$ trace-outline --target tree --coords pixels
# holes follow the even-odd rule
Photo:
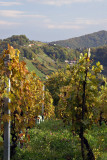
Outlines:
[[[81,148],[82,156],[83,160],[87,159],[88,160],[94,160],[95,158],[92,150],[87,140],[84,135],[85,131],[90,128],[97,118],[99,112],[98,107],[100,103],[99,102],[100,91],[99,90],[99,83],[100,81],[98,77],[103,68],[101,64],[100,66],[100,62],[97,62],[95,66],[94,64],[92,67],[92,59],[91,61],[87,54],[86,53],[83,57],[83,54],[81,54],[80,58],[77,64],[73,66],[70,71],[72,76],[71,80],[68,86],[65,86],[61,88],[60,92],[61,92],[60,96],[59,107],[58,106],[59,117],[65,120],[66,121],[71,121],[72,123],[72,130],[79,135],[79,136],[81,140]],[[87,150],[87,154],[86,156],[85,150]]]
[[[51,95],[53,99],[53,104],[55,107],[55,113],[57,117],[58,113],[57,107],[60,97],[60,88],[63,86],[65,86],[69,84],[71,77],[69,69],[65,70],[67,71],[62,70],[58,70],[58,72],[54,73],[53,72],[50,76],[49,75],[47,80],[46,82],[46,86],[51,94]]]
[[[102,125],[102,121],[106,121],[104,122],[107,123],[107,78],[103,78],[104,86],[103,84],[100,88],[100,95],[99,100],[100,98],[99,103],[100,101],[99,106],[99,120],[98,118],[100,126]]]
[[[17,145],[18,137],[18,136],[20,132],[21,131],[25,133],[27,128],[31,128],[31,127],[35,126],[35,119],[40,113],[41,115],[41,107],[43,102],[47,103],[47,100],[43,101],[43,84],[34,72],[31,73],[27,70],[25,62],[19,62],[19,50],[15,49],[12,47],[8,45],[8,49],[4,51],[0,58],[0,122],[1,134],[3,134],[3,122],[11,120],[11,130],[12,140],[11,151],[11,155],[12,157],[15,153],[15,149]],[[46,105],[45,108],[44,112],[46,112],[48,118],[48,115],[51,116],[50,112],[54,113],[54,107],[52,106],[52,102],[51,98],[48,93],[49,92],[46,92],[48,101],[48,109]],[[8,105],[9,108],[11,113],[10,115],[4,114],[3,106],[4,104],[3,98],[8,96],[11,101]],[[4,87],[4,82],[6,83],[8,88],[8,78],[6,75],[7,71],[9,72],[9,76],[11,83],[11,89],[9,93],[7,93],[7,88]],[[10,54],[11,58],[11,62],[9,63],[8,64],[7,69],[4,65],[4,61],[3,60],[6,55],[6,54]],[[49,109],[49,103],[51,107]]]

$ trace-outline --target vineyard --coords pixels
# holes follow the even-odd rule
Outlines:
[[[106,151],[106,142],[105,144],[107,128],[106,130],[107,114],[107,78],[101,74],[103,67],[98,61],[94,66],[93,61],[87,53],[80,55],[80,58],[76,64],[72,66],[67,66],[66,70],[59,70],[46,78],[45,82],[41,81],[35,72],[29,72],[25,64],[30,62],[19,61],[19,50],[12,47],[8,44],[8,49],[3,51],[0,55],[0,155],[1,160],[6,156],[6,149],[9,150],[5,147],[10,147],[10,155],[12,160],[26,159],[27,160],[88,160],[104,160],[107,158]],[[41,115],[43,121],[45,117],[45,122],[43,122],[39,125],[36,124],[39,115]],[[6,142],[7,138],[6,136],[8,131],[6,131],[6,126],[8,126],[10,139]],[[65,149],[62,154],[59,153],[61,152],[60,148]],[[44,84],[46,87],[45,92],[43,88]],[[95,141],[96,141],[98,145],[94,145]],[[98,142],[98,140],[98,134],[100,138]],[[104,146],[103,151],[102,148],[103,144]],[[10,160],[5,158],[4,158],[4,160]],[[99,144],[101,140],[102,144]],[[7,142],[8,146],[5,146]]]

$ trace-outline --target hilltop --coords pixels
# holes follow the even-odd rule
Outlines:
[[[104,31],[95,32],[91,34],[84,35],[79,37],[71,38],[70,39],[57,41],[51,42],[51,44],[55,44],[65,47],[69,47],[74,49],[79,48],[84,48],[95,47],[102,46],[107,44],[107,31],[102,30]]]

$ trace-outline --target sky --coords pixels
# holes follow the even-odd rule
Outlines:
[[[88,34],[102,30],[107,30],[107,0],[0,0],[0,39],[4,39],[12,36],[13,35],[25,35],[31,40],[35,40],[45,42],[49,42],[59,40],[63,40],[76,37],[83,35]]]

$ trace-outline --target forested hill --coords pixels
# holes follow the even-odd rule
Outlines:
[[[88,52],[83,49],[78,47],[78,49],[73,49],[68,47],[64,47],[57,45],[44,43],[39,41],[31,41],[24,35],[15,35],[11,37],[3,40],[0,40],[0,53],[5,49],[7,49],[7,45],[8,43],[15,48],[20,50],[20,60],[24,60],[26,63],[29,70],[29,71],[33,71],[34,70],[39,77],[44,79],[48,75],[52,73],[52,72],[56,72],[57,70],[65,67],[66,65],[65,60],[69,60],[67,61],[69,62],[73,60],[77,60],[78,59],[81,52],[83,52],[81,53]],[[91,56],[94,60],[94,62],[100,61],[103,66],[104,66],[104,70],[103,72],[106,76],[107,74],[107,44],[103,45],[105,46],[96,47],[92,47],[91,50]],[[103,36],[102,39],[104,39]],[[106,31],[105,33],[107,33]]]
[[[56,41],[50,43],[52,44],[56,44],[61,46],[73,48],[73,49],[80,48],[84,48],[95,47],[102,46],[106,44],[107,44],[107,31],[102,30],[104,31],[95,32],[91,34],[89,34],[82,36],[74,38],[69,38],[71,39]]]
[[[103,74],[107,76],[107,45],[106,45],[99,47],[91,48],[91,54],[92,56],[91,57],[93,58],[94,62],[95,63],[99,61],[100,61],[100,62],[103,66],[104,67]]]
[[[64,68],[65,64],[65,59],[73,60],[75,57],[75,53],[73,53],[73,51],[71,55],[71,50],[70,51],[66,48],[58,46],[50,45],[49,44],[38,41],[30,40],[24,35],[13,35],[13,36],[6,39],[0,40],[0,52],[1,54],[4,49],[7,49],[8,44],[9,44],[15,48],[20,50],[20,61],[25,61],[27,65],[29,71],[33,71],[34,70],[39,77],[43,79],[47,77],[46,76],[52,73],[52,72],[56,72],[58,69],[63,68]],[[78,53],[79,55],[79,52]]]

